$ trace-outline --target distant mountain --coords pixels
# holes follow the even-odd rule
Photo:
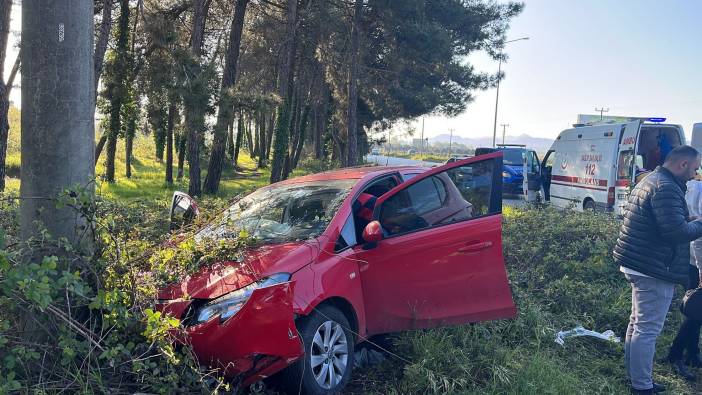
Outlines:
[[[545,151],[550,148],[554,140],[549,138],[543,138],[533,137],[526,134],[523,134],[518,136],[506,136],[505,143],[508,144],[524,144],[528,147],[536,150],[537,151]],[[484,137],[470,138],[453,135],[453,142],[460,143],[472,148],[479,147],[488,147],[492,146],[492,136]],[[429,138],[429,143],[448,143],[452,137],[448,134],[442,134]],[[501,134],[496,142],[502,143]]]

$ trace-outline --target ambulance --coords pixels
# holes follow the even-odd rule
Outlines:
[[[679,125],[664,123],[666,118],[628,118],[624,120],[619,117],[615,120],[574,124],[573,128],[562,131],[545,155],[541,165],[543,172],[542,193],[545,200],[558,207],[572,207],[579,211],[588,210],[610,212],[620,215],[632,187],[647,174],[663,163],[666,156],[674,147],[686,144],[683,128]]]

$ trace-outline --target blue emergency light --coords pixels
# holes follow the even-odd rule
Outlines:
[[[666,120],[666,118],[658,117],[651,117],[653,118],[648,118],[648,121],[651,122],[658,123],[665,122]]]

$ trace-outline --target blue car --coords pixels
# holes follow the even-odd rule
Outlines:
[[[497,145],[497,148],[480,148],[476,149],[476,155],[483,154],[488,152],[503,151],[503,170],[502,174],[503,184],[503,193],[508,194],[523,194],[523,179],[524,157],[533,158],[538,162],[535,151],[528,149],[523,145]],[[533,176],[530,172],[530,180]]]

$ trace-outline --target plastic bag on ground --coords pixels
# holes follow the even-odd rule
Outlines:
[[[593,337],[607,341],[618,343],[621,341],[619,337],[616,337],[615,333],[611,330],[607,330],[602,333],[586,329],[581,326],[579,326],[571,330],[558,332],[556,336],[555,342],[563,346],[566,338],[571,337],[589,336]]]

